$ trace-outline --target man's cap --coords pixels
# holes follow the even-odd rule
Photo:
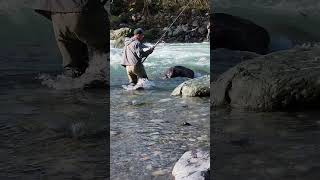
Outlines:
[[[145,31],[141,28],[138,28],[134,30],[134,35],[139,34],[143,34],[144,32]]]

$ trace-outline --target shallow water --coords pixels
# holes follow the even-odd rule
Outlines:
[[[124,68],[119,65],[121,54],[121,49],[111,49],[111,56],[111,119],[111,179],[171,179],[171,172],[174,165],[184,152],[198,148],[209,148],[209,133],[210,129],[209,122],[209,99],[172,97],[170,95],[174,88],[187,79],[185,78],[178,78],[165,80],[161,78],[165,69],[175,65],[181,65],[189,68],[193,70],[199,75],[209,73],[209,43],[182,44],[161,44],[147,60],[145,64],[149,79],[156,85],[153,89],[142,91],[126,91],[121,88],[121,84],[127,84],[127,77]],[[191,123],[191,126],[184,126],[185,122]]]
[[[106,154],[108,147],[106,142],[108,125],[106,114],[108,114],[108,94],[105,89],[91,89],[87,90],[79,89],[73,89],[59,90],[43,85],[43,81],[38,79],[39,74],[46,74],[55,77],[61,73],[61,59],[53,38],[48,34],[47,40],[37,39],[22,40],[12,35],[11,40],[6,44],[1,44],[0,61],[0,108],[0,136],[1,146],[0,179],[66,179],[70,178],[93,179],[104,179],[108,176],[106,169],[108,165],[108,160]]]
[[[262,113],[225,109],[212,109],[211,114],[212,119],[215,119],[211,135],[212,139],[215,144],[213,150],[215,160],[213,165],[214,177],[218,179],[284,179],[282,180],[296,179],[303,180],[318,179],[320,170],[319,155],[319,151],[320,147],[318,141],[320,135],[319,112],[282,112]]]

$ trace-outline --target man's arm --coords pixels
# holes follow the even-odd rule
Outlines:
[[[147,46],[146,46],[141,43],[137,43],[135,49],[136,49],[136,53],[138,57],[140,60],[145,57],[146,57],[152,53],[154,49],[153,47],[145,51],[143,51],[144,46],[145,47],[149,47]]]

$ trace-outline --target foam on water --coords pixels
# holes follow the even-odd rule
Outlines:
[[[89,63],[89,65],[84,74],[78,78],[73,78],[67,77],[63,75],[53,76],[46,74],[40,74],[38,78],[42,81],[42,84],[47,86],[51,88],[62,90],[73,89],[82,89],[89,86],[95,86],[100,85],[107,84],[108,80],[108,71],[109,55],[107,54],[103,54],[105,55],[95,56]]]
[[[139,79],[137,85],[135,86],[140,87],[141,87],[145,89],[151,89],[155,87],[156,86],[154,82],[147,80],[149,79],[141,78],[143,79]]]

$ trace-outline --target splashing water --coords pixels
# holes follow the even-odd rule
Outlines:
[[[60,90],[73,89],[82,89],[88,87],[94,87],[102,85],[102,86],[107,84],[108,80],[107,79],[108,62],[109,56],[108,54],[98,56],[94,56],[90,62],[88,67],[83,75],[82,75],[78,78],[73,78],[67,77],[63,75],[53,76],[51,76],[47,74],[40,74],[38,78],[38,79],[42,80],[42,84],[48,86],[48,87]]]
[[[149,79],[144,78],[140,78],[135,86],[133,86],[125,87],[126,90],[137,90],[141,89],[148,90],[152,89],[156,87],[154,82],[147,80]]]

